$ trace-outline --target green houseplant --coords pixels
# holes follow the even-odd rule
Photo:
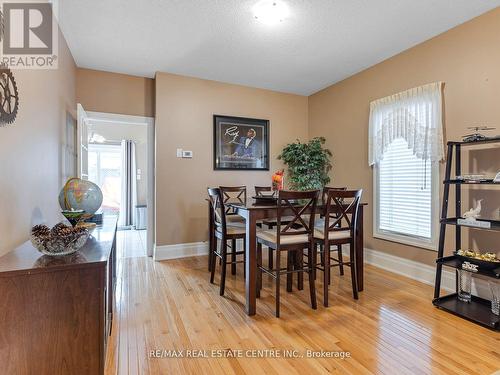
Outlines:
[[[332,154],[330,150],[323,147],[326,141],[324,137],[315,137],[307,143],[302,143],[298,140],[294,143],[289,144],[285,146],[278,158],[286,164],[288,169],[287,183],[291,189],[301,191],[320,189],[327,185],[330,181],[328,174],[332,167],[330,160]]]

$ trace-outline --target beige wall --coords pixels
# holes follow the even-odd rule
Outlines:
[[[206,186],[246,184],[252,194],[254,185],[264,184],[269,185],[271,173],[282,165],[275,159],[284,145],[298,138],[304,141],[307,137],[307,97],[281,93],[162,73],[157,73],[156,78],[156,186],[157,206],[156,244],[161,245],[202,241],[207,239],[207,221]],[[266,119],[270,120],[271,171],[267,172],[257,171],[240,172],[236,171],[214,171],[212,150],[213,146],[213,114],[230,115]],[[193,151],[194,155],[192,159],[176,159],[176,148]]]
[[[100,112],[121,114],[141,116],[154,117],[154,80],[149,78],[139,77],[121,74],[78,68],[76,78],[76,98],[78,103],[82,104],[85,110]]]
[[[57,70],[13,70],[20,97],[20,107],[15,123],[0,128],[0,175],[2,179],[0,186],[0,256],[28,239],[32,222],[44,220],[51,225],[62,219],[57,199],[62,183],[62,145],[64,138],[67,110],[75,117],[76,104],[75,99],[75,64],[62,35],[59,35],[59,58]]]
[[[334,155],[333,184],[339,186],[361,187],[365,190],[363,200],[369,203],[365,223],[365,246],[370,248],[433,265],[436,252],[376,239],[372,237],[373,194],[372,171],[367,162],[369,101],[410,88],[435,81],[445,81],[444,95],[446,139],[457,140],[467,132],[466,127],[477,124],[496,125],[500,134],[500,8],[497,9],[468,22],[368,69],[309,97],[309,137],[324,135]],[[495,151],[475,151],[465,161],[464,172],[474,172],[473,166],[477,167],[476,172],[500,170],[500,155],[498,147]],[[487,197],[486,213],[497,216],[500,202],[491,191],[473,192],[473,197]],[[483,249],[491,249],[494,234],[482,232],[473,242],[479,242]],[[454,243],[447,240],[447,248],[451,249]]]

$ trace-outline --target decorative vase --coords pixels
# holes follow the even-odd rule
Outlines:
[[[491,310],[496,316],[500,315],[500,283],[489,281],[489,283],[492,295],[491,306]]]
[[[459,300],[467,303],[471,302],[471,293],[472,277],[472,273],[468,271],[457,269],[458,292],[458,298]]]
[[[279,170],[275,172],[272,177],[272,187],[273,191],[278,191],[283,190],[284,186],[284,170]]]

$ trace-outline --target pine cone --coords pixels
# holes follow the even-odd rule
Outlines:
[[[45,225],[35,225],[32,229],[31,234],[36,237],[40,237],[50,235],[50,228]]]
[[[63,231],[69,228],[68,226],[67,226],[63,223],[57,223],[51,230],[51,235],[56,237],[60,236]]]

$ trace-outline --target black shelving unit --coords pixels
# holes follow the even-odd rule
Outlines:
[[[485,144],[500,143],[500,139],[488,139],[483,141],[469,142],[448,142],[444,185],[444,190],[440,224],[440,234],[439,241],[435,287],[433,304],[441,309],[491,329],[500,330],[500,317],[491,313],[491,302],[473,295],[470,303],[460,301],[457,297],[458,290],[454,293],[440,297],[441,278],[443,266],[457,269],[461,269],[463,260],[453,255],[444,257],[444,251],[446,228],[450,225],[455,227],[455,249],[459,250],[461,246],[461,231],[463,226],[477,230],[500,231],[500,220],[494,220],[480,219],[490,224],[490,228],[484,228],[459,224],[458,220],[461,216],[461,193],[462,185],[500,185],[492,180],[473,181],[469,180],[461,180],[456,178],[461,175],[461,151],[463,147]],[[455,186],[455,217],[448,217],[449,193],[451,184]],[[483,270],[479,269],[478,274],[500,280],[500,267],[493,270]],[[453,156],[455,157],[455,179],[451,177]]]

